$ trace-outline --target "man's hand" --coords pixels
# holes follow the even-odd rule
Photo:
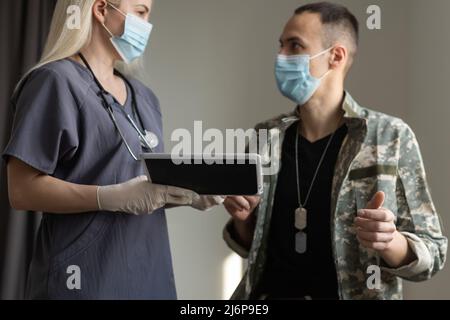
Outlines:
[[[260,197],[252,196],[241,196],[237,197],[227,197],[224,203],[226,209],[235,221],[236,220],[239,222],[244,222],[248,221],[251,215],[258,205],[260,201]]]
[[[224,203],[226,209],[232,217],[234,222],[234,229],[238,238],[237,240],[241,245],[247,249],[249,249],[251,245],[253,237],[255,226],[255,220],[254,211],[261,201],[260,197],[252,196],[248,196],[244,197],[240,196],[241,197],[227,197]]]
[[[389,209],[382,208],[385,198],[385,194],[382,192],[377,192],[368,204],[367,208],[358,212],[358,216],[355,220],[355,224],[357,233],[357,237],[361,245],[369,249],[373,249],[377,251],[383,251],[388,249],[397,231],[395,223],[395,216]]]
[[[367,208],[358,212],[358,216],[355,220],[356,231],[358,240],[363,247],[375,250],[379,252],[384,261],[392,268],[398,268],[410,264],[417,258],[411,249],[405,236],[398,232],[395,223],[396,217],[389,209],[382,208],[386,195],[382,192],[377,192],[369,203]]]

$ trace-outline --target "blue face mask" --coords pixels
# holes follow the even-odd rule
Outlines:
[[[310,61],[330,51],[333,48],[330,48],[314,56],[304,55],[287,56],[285,55],[278,55],[275,68],[275,72],[277,84],[280,91],[284,96],[297,103],[301,106],[308,102],[320,86],[322,79],[326,77],[331,70],[328,71],[325,75],[320,78],[313,77],[310,72]]]
[[[152,24],[138,17],[131,14],[126,14],[111,4],[107,3],[113,8],[126,17],[125,23],[124,32],[121,36],[114,36],[104,24],[103,26],[111,36],[111,41],[114,47],[125,63],[129,63],[142,56],[147,46],[153,26]]]

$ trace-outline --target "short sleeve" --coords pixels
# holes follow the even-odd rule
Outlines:
[[[42,68],[33,72],[24,85],[22,91],[15,101],[15,110],[13,127],[10,140],[2,155],[6,163],[10,157],[14,157],[42,172],[50,175],[54,174],[59,163],[73,157],[78,147],[78,107],[69,84],[69,80],[50,69]]]

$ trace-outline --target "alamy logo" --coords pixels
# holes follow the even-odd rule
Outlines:
[[[370,5],[367,9],[367,13],[369,16],[367,20],[367,28],[370,30],[381,30],[382,26],[381,25],[381,8],[377,5]]]
[[[372,265],[368,267],[366,272],[369,276],[367,279],[366,284],[368,289],[371,290],[380,290],[381,288],[381,271],[380,267],[375,265]]]
[[[71,290],[81,290],[81,271],[80,267],[75,265],[70,265],[67,269],[66,273],[70,275],[67,279],[66,284],[68,289]]]
[[[77,5],[72,5],[67,8],[67,14],[68,16],[66,21],[66,25],[69,30],[77,30],[81,29],[81,11],[79,6]]]
[[[229,129],[225,130],[225,135],[220,129],[209,129],[204,131],[202,121],[195,121],[194,124],[193,136],[188,129],[178,129],[174,130],[171,136],[171,141],[176,144],[172,149],[171,155],[174,165],[187,164],[191,164],[191,155],[202,155],[204,159],[195,159],[194,164],[201,164],[203,160],[209,165],[216,164],[222,164],[223,160],[222,154],[233,154],[240,155],[248,153],[253,154],[259,154],[261,158],[263,174],[268,176],[277,174],[280,168],[279,158],[280,148],[280,131],[277,129],[268,130],[264,129],[257,131],[253,129],[246,130],[242,129]],[[234,164],[235,159],[227,159],[225,164]],[[236,163],[240,164],[245,158],[238,158]]]

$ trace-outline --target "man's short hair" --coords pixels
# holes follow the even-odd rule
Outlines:
[[[359,23],[356,17],[343,5],[326,2],[320,2],[303,5],[295,11],[295,15],[299,15],[306,12],[315,13],[319,14],[323,25],[325,29],[323,40],[323,44],[325,48],[329,48],[338,40],[344,40],[348,46],[350,56],[349,67],[350,67],[357,52],[359,41]]]

